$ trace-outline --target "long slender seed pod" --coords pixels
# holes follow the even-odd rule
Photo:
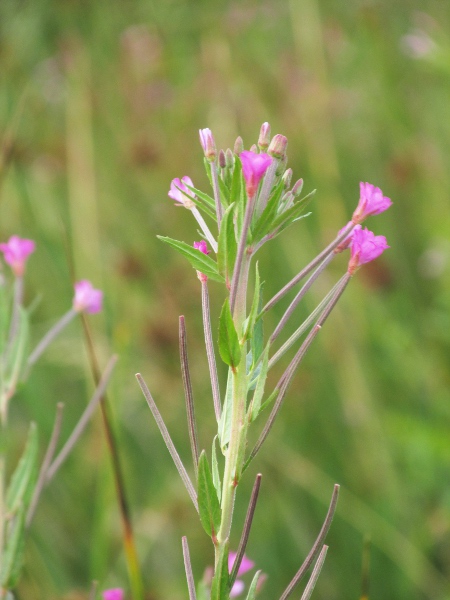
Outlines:
[[[180,357],[182,376],[185,395],[185,399],[187,415],[188,428],[192,455],[195,474],[197,474],[199,451],[196,422],[193,395],[189,366],[187,350],[187,340],[185,322],[184,316],[179,316],[179,339]]]
[[[230,576],[230,586],[231,588],[236,579],[238,571],[244,556],[249,536],[254,514],[259,493],[262,475],[259,473],[256,477],[251,496],[244,524],[243,530]]]
[[[315,542],[304,562],[281,596],[279,600],[287,600],[296,586],[304,576],[316,558],[320,551],[323,543],[328,533],[335,513],[338,500],[340,486],[335,484],[328,511],[321,529]]]
[[[325,560],[328,549],[328,546],[324,545],[317,560],[317,561],[307,585],[301,597],[301,600],[309,600],[311,596],[316,584]]]
[[[219,383],[212,334],[210,316],[210,311],[209,294],[207,280],[202,281],[202,312],[204,331],[206,350],[209,368],[215,414],[217,422],[220,421],[222,409],[221,404]]]
[[[178,471],[182,480],[195,507],[198,513],[198,505],[196,491],[187,472],[175,447],[162,417],[144,380],[140,373],[136,373],[136,377],[154,418],[157,424],[166,445]]]
[[[189,548],[187,538],[186,536],[182,536],[182,543],[184,562],[187,581],[190,600],[196,600],[195,582],[194,580],[190,558]]]

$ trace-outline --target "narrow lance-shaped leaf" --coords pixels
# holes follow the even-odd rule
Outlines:
[[[244,339],[251,339],[256,320],[260,309],[260,293],[261,287],[259,271],[258,263],[256,263],[256,273],[254,290],[254,294],[252,304],[249,315],[246,321],[245,328]]]
[[[266,235],[272,228],[272,224],[276,218],[280,199],[284,189],[284,183],[281,178],[261,215],[257,221],[252,231],[252,243],[256,243]]]
[[[211,593],[210,600],[223,600],[228,598],[229,588],[228,558],[229,546],[228,541],[222,545],[211,586]]]
[[[300,200],[287,210],[281,214],[274,220],[272,224],[271,231],[282,230],[297,220],[302,214],[304,212],[316,191],[315,189],[306,196]]]
[[[240,361],[241,355],[241,350],[238,335],[235,328],[231,312],[228,297],[224,303],[219,320],[219,334],[218,343],[220,356],[224,362],[234,370],[236,369]]]
[[[263,295],[264,283],[261,283],[259,293],[258,317],[253,328],[251,343],[251,347],[253,363],[254,367],[259,361],[259,359],[264,349],[264,334],[263,319],[261,313],[263,306]]]
[[[200,519],[206,533],[214,539],[220,527],[221,519],[221,511],[216,489],[214,485],[212,475],[209,466],[205,451],[203,450],[199,458],[198,471],[198,503]]]
[[[234,204],[231,204],[224,214],[221,223],[218,241],[218,252],[217,257],[219,273],[224,276],[228,287],[230,286],[236,256],[237,248],[233,219],[234,213]]]
[[[189,194],[179,186],[175,186],[186,198],[189,202],[193,202],[199,210],[201,210],[210,217],[214,220],[216,220],[214,206],[211,207],[210,201],[212,200],[211,198],[202,192],[190,186],[184,182],[183,184],[191,191],[197,195],[194,196]]]
[[[251,404],[251,410],[250,421],[254,421],[258,415],[261,409],[261,403],[264,393],[268,370],[269,356],[270,344],[267,344],[266,348],[263,354],[260,373],[259,374]]]
[[[9,535],[3,555],[0,571],[0,588],[9,589],[16,585],[22,565],[24,546],[25,509],[22,508],[15,519]]]
[[[186,243],[162,236],[156,236],[162,241],[168,244],[177,250],[187,258],[195,269],[203,273],[210,278],[220,282],[224,282],[223,277],[218,272],[218,267],[216,262],[207,255],[187,244]]]
[[[254,600],[256,595],[258,581],[263,571],[259,570],[258,570],[255,574],[252,581],[247,595],[246,600]]]
[[[214,210],[215,208],[215,203],[213,198],[207,194],[196,188],[187,184],[188,183],[184,182],[182,183],[208,206],[212,209]],[[186,196],[190,199],[192,199],[191,195]]]
[[[22,456],[13,474],[7,492],[6,499],[7,513],[14,514],[20,506],[27,506],[33,490],[33,484],[36,472],[38,445],[38,437],[37,428],[35,423],[31,423],[29,430],[26,446]]]
[[[218,465],[217,455],[216,448],[216,441],[218,437],[217,435],[213,438],[212,449],[212,476],[214,485],[216,489],[218,498],[220,504],[221,496],[221,483]]]
[[[221,418],[219,425],[218,433],[220,445],[223,454],[225,454],[226,448],[229,442],[230,437],[232,408],[233,382],[232,370],[229,368],[228,374],[227,385],[223,407]]]

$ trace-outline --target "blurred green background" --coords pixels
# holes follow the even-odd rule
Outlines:
[[[171,179],[189,174],[197,187],[207,187],[197,129],[210,126],[220,147],[232,146],[239,133],[249,149],[265,120],[289,138],[289,162],[296,178],[304,177],[306,191],[318,188],[310,217],[264,248],[259,262],[269,298],[347,222],[359,198],[359,180],[377,184],[395,203],[390,211],[369,221],[368,227],[387,237],[392,249],[359,273],[302,365],[271,436],[244,481],[236,509],[235,545],[255,473],[264,473],[261,494],[247,553],[268,576],[262,598],[278,597],[309,550],[322,523],[334,481],[343,485],[338,511],[327,541],[331,547],[314,598],[361,598],[363,549],[370,539],[370,598],[443,599],[450,598],[450,310],[450,118],[450,5],[447,1],[217,0],[28,1],[2,0],[0,7],[0,129],[2,133],[0,231],[2,241],[14,233],[38,242],[27,273],[27,301],[42,296],[34,315],[33,342],[69,307],[72,295],[68,240],[73,250],[76,276],[90,279],[105,291],[105,311],[91,320],[102,366],[113,351],[121,357],[109,392],[148,598],[187,598],[180,538],[187,533],[197,580],[214,556],[133,377],[140,370],[147,380],[182,456],[190,457],[178,357],[178,314],[186,315],[201,442],[209,448],[214,422],[202,333],[199,284],[192,269],[176,253],[156,240],[157,233],[191,242],[198,237],[194,220],[166,197]],[[92,578],[106,586],[127,585],[118,508],[99,414],[43,498],[28,543],[25,572],[16,597],[21,600],[86,598]],[[63,435],[67,437],[93,389],[80,323],[74,323],[54,344],[15,399],[11,415],[15,456],[20,453],[29,419],[38,421],[43,446],[51,431],[56,402],[65,401]],[[346,268],[342,257],[313,289],[302,311],[310,310]],[[220,285],[210,284],[214,320],[223,300]],[[272,326],[287,304],[282,302],[268,317]]]

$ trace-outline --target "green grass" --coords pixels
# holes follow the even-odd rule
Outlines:
[[[0,6],[0,128],[12,141],[0,188],[1,239],[13,233],[36,239],[39,249],[29,262],[27,299],[42,295],[31,336],[35,341],[71,302],[71,274],[64,240],[70,239],[77,277],[88,277],[105,290],[105,313],[91,319],[102,364],[113,351],[121,356],[110,391],[148,598],[186,598],[180,536],[188,534],[197,579],[213,555],[133,377],[136,370],[144,373],[182,455],[189,456],[177,346],[177,317],[186,314],[201,441],[209,446],[214,420],[201,333],[200,290],[194,273],[176,253],[156,240],[156,233],[192,242],[197,236],[195,223],[166,197],[171,178],[189,174],[198,187],[207,187],[196,130],[211,126],[221,147],[231,146],[241,133],[248,148],[256,140],[261,122],[269,120],[273,131],[288,135],[290,164],[308,191],[318,188],[310,217],[262,252],[260,264],[268,298],[347,221],[357,201],[359,180],[378,184],[395,203],[391,211],[367,223],[378,234],[386,234],[392,250],[360,272],[305,360],[269,441],[243,484],[237,509],[237,524],[243,520],[255,470],[263,472],[261,495],[248,553],[268,575],[264,597],[278,596],[302,561],[320,527],[334,482],[342,483],[342,496],[329,538],[330,550],[314,597],[359,598],[364,538],[371,537],[370,595],[374,598],[443,599],[450,595],[448,541],[450,516],[448,431],[450,404],[448,357],[450,342],[449,96],[450,80],[449,12],[445,2],[430,2],[424,16],[422,2],[337,3],[325,0],[246,2],[219,1],[25,2],[3,1]],[[99,415],[44,497],[31,532],[24,577],[17,598],[86,598],[92,578],[112,586],[126,583],[120,523],[109,461]],[[42,442],[49,436],[57,401],[66,402],[63,433],[67,436],[93,389],[80,324],[73,324],[48,352],[14,402],[11,419],[18,453],[30,418],[38,421]],[[413,60],[402,51],[401,38],[417,27],[426,30],[437,44],[433,55]],[[345,268],[343,258],[312,291],[305,307],[311,308]],[[213,318],[217,318],[222,298],[212,283]],[[273,323],[285,305],[274,308]]]

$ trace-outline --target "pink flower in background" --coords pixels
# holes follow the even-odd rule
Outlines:
[[[104,590],[106,591],[102,592],[103,600],[124,600],[124,593],[123,589],[119,588],[113,588],[115,589]]]
[[[249,571],[254,567],[254,562],[244,555],[238,570],[237,576],[243,575]],[[230,594],[230,598],[234,598],[238,596],[243,592],[245,588],[245,584],[240,580],[236,580],[231,589]],[[236,557],[236,552],[230,552],[228,559],[228,569],[231,574],[231,570],[232,571]]]
[[[203,254],[208,255],[210,252],[207,247],[206,241],[202,240],[199,242],[194,242],[193,245],[194,248],[201,251]]]
[[[82,280],[74,284],[75,294],[73,302],[73,307],[75,311],[80,312],[85,311],[93,314],[101,311],[102,307],[103,292],[94,288],[89,280]]]
[[[337,254],[342,252],[348,248],[349,248],[353,239],[354,232],[362,229],[361,225],[357,224],[359,225],[356,225],[344,240],[335,248],[334,253]],[[344,230],[347,226],[346,225],[345,227],[338,231],[338,237]]]
[[[186,184],[194,188],[192,180],[187,175],[181,178],[176,178],[172,180],[168,196],[180,204],[184,206],[189,209],[195,206],[193,202],[183,194],[181,190],[183,190],[188,196],[195,197],[195,195],[192,191],[187,188],[185,184]]]
[[[10,265],[15,275],[19,277],[23,275],[25,268],[25,266],[28,256],[34,252],[35,248],[35,243],[33,240],[23,239],[17,236],[11,236],[7,243],[0,243],[0,251],[3,252],[5,262]]]
[[[381,189],[370,184],[361,182],[360,185],[360,199],[357,207],[352,216],[352,221],[356,224],[361,223],[369,216],[378,214],[385,211],[393,204],[389,197],[384,197]]]
[[[348,267],[348,272],[352,274],[363,264],[367,263],[375,259],[383,253],[385,249],[389,248],[385,236],[376,236],[366,228],[365,229],[355,230],[353,236],[350,248],[351,248],[351,258]]]
[[[201,129],[199,131],[200,142],[202,146],[204,153],[205,157],[210,161],[214,161],[216,157],[217,151],[215,142],[213,134],[209,128]]]
[[[268,154],[262,153],[258,154],[250,151],[244,151],[240,153],[240,157],[242,164],[243,174],[246,184],[247,194],[249,198],[253,198],[260,182],[265,173],[272,162],[272,158]]]

